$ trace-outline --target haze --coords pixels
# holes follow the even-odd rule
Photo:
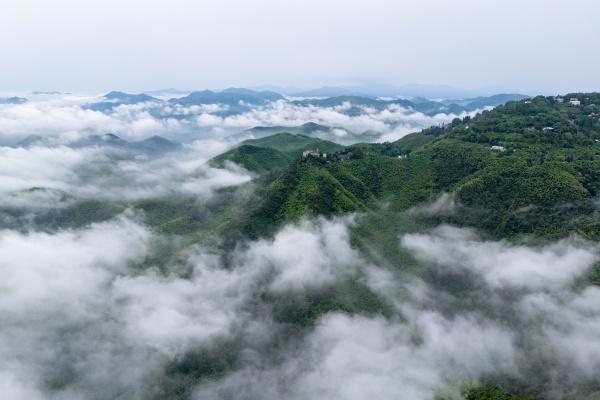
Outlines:
[[[571,1],[568,7],[561,1],[455,1],[433,0],[417,2],[379,0],[366,1],[338,0],[294,0],[283,2],[274,0],[202,2],[183,0],[76,1],[10,0],[4,2],[0,20],[0,33],[4,39],[0,67],[1,87],[4,92],[41,91],[101,92],[114,89],[135,92],[172,87],[184,89],[221,89],[231,86],[249,86],[267,84],[308,88],[326,85],[354,85],[384,83],[399,85],[413,83],[456,86],[478,92],[559,93],[600,90],[600,78],[597,73],[600,57],[592,46],[600,37],[596,19],[600,11],[600,3],[592,0]]]

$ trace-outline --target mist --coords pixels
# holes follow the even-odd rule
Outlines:
[[[107,114],[80,107],[92,99],[65,95],[43,97],[20,105],[0,105],[0,124],[4,141],[36,133],[48,141],[24,146],[0,147],[0,319],[0,391],[9,399],[147,399],[178,398],[269,399],[460,398],[462,386],[478,382],[509,388],[521,393],[540,393],[548,399],[584,398],[600,386],[596,371],[600,368],[600,288],[587,284],[589,270],[600,260],[597,245],[574,237],[541,245],[487,240],[475,230],[444,225],[395,237],[396,248],[410,261],[397,264],[368,254],[352,240],[359,216],[305,218],[278,228],[274,234],[223,245],[234,237],[173,234],[152,223],[148,214],[135,205],[140,201],[191,199],[189,203],[198,213],[207,213],[228,194],[250,191],[256,175],[231,162],[219,170],[206,162],[236,144],[222,139],[230,133],[255,126],[296,126],[309,121],[355,130],[378,129],[390,140],[423,126],[439,123],[450,116],[429,117],[397,108],[348,116],[342,110],[297,106],[283,102],[226,117],[222,105],[155,111],[159,104],[120,106]],[[118,149],[102,144],[77,147],[73,143],[92,134],[115,133],[132,142],[156,133],[175,139],[182,131],[190,139],[176,149],[158,153]],[[113,207],[97,221],[61,224],[59,216],[89,200]],[[447,195],[428,208],[405,211],[406,216],[454,212]],[[250,195],[248,205],[261,200]]]
[[[0,104],[0,145],[11,146],[31,135],[37,135],[47,139],[47,143],[54,145],[66,145],[90,135],[114,134],[123,139],[133,141],[146,139],[154,135],[159,135],[168,139],[190,143],[196,140],[223,139],[230,135],[258,126],[297,126],[310,122],[347,129],[355,133],[373,130],[382,134],[381,141],[393,141],[407,134],[430,126],[449,122],[458,115],[440,114],[431,117],[397,105],[391,105],[382,111],[360,105],[360,115],[347,115],[350,104],[334,107],[301,106],[285,101],[277,101],[264,106],[251,107],[246,111],[235,113],[228,112],[229,106],[222,104],[212,104],[185,106],[167,103],[161,100],[132,104],[117,104],[104,112],[93,110],[93,104],[107,104],[107,100],[100,95],[75,95],[71,94],[39,95],[27,93],[18,95],[29,100],[21,104]]]
[[[274,399],[344,398],[357,399],[368,397],[430,399],[439,394],[452,394],[457,383],[476,380],[534,386],[553,398],[562,398],[581,384],[597,383],[600,349],[596,339],[600,333],[599,288],[576,284],[598,258],[596,247],[573,239],[536,247],[481,240],[474,231],[448,227],[398,237],[398,244],[420,261],[424,272],[418,277],[406,273],[401,266],[376,266],[351,246],[349,231],[354,219],[312,219],[284,227],[273,237],[245,243],[231,253],[226,266],[218,249],[195,245],[186,249],[177,264],[165,274],[147,258],[159,234],[146,227],[143,214],[128,210],[113,220],[50,233],[0,230],[0,250],[3,254],[0,311],[4,322],[0,338],[0,388],[12,398],[46,399],[161,398],[170,387],[186,377],[180,373],[191,361],[214,363],[201,379],[192,381],[188,394],[191,398]],[[331,310],[300,330],[284,320],[277,309],[281,303],[300,303],[311,294],[333,290],[351,278],[375,293],[391,312],[354,314]]]

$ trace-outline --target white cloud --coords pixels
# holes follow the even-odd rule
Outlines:
[[[172,153],[162,157],[132,157],[121,161],[110,158],[113,151],[108,148],[94,147],[75,149],[64,146],[20,148],[0,147],[0,193],[14,197],[17,192],[36,187],[62,190],[70,195],[94,198],[129,200],[173,194],[189,194],[210,197],[215,189],[243,183],[251,179],[250,173],[236,166],[230,166],[226,169],[214,169],[203,165],[212,157],[228,149],[231,144],[210,140],[203,140],[184,145],[175,157]],[[119,155],[126,155],[128,151],[124,150]],[[201,175],[195,172],[202,170]]]
[[[308,338],[311,361],[310,370],[303,374],[296,384],[294,394],[296,398],[304,399],[315,398],[323,399],[330,398],[358,399],[371,398],[391,399],[396,398],[428,399],[449,381],[456,379],[475,379],[483,372],[513,367],[512,335],[506,329],[480,322],[469,316],[449,320],[434,312],[424,312],[414,315],[414,324],[403,324],[380,318],[352,317],[338,314],[332,314],[322,319],[317,328]]]
[[[316,221],[303,221],[299,227],[292,226],[286,227],[277,235],[273,241],[261,241],[251,246],[250,250],[244,255],[248,263],[272,266],[277,275],[270,285],[272,291],[283,293],[293,290],[309,288],[319,288],[332,285],[340,276],[352,274],[353,270],[362,261],[357,251],[350,247],[348,233],[345,221],[339,221],[331,223],[321,220]]]
[[[570,285],[587,270],[598,257],[593,251],[580,245],[576,246],[568,241],[563,241],[537,249],[529,247],[497,242],[486,242],[478,240],[472,231],[448,227],[440,227],[434,231],[433,235],[425,235],[421,234],[407,235],[402,238],[402,245],[414,252],[417,258],[455,269],[467,269],[480,274],[491,287],[497,288],[508,287],[541,290],[554,290]]]
[[[149,114],[148,109],[160,105],[156,103],[143,103],[131,105],[120,105],[107,114],[101,112],[83,108],[87,104],[93,103],[103,100],[97,97],[83,97],[68,95],[60,95],[47,99],[43,97],[39,99],[35,96],[28,102],[16,105],[0,105],[0,144],[13,144],[29,135],[38,135],[43,137],[56,138],[65,141],[71,141],[92,134],[101,134],[112,133],[128,140],[137,140],[144,139],[155,134],[160,134],[168,137],[186,130],[185,125],[172,118],[160,119],[153,117]]]

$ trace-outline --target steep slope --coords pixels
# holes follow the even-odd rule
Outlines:
[[[115,91],[112,91],[102,96],[102,98],[109,100],[88,105],[84,108],[96,111],[107,112],[112,110],[112,109],[121,105],[129,105],[159,100],[155,98],[146,94],[131,94]]]
[[[192,93],[185,97],[169,100],[170,103],[175,104],[189,105],[196,104],[213,104],[220,103],[232,106],[238,106],[241,102],[253,105],[261,105],[270,102],[284,99],[284,97],[276,93],[267,91],[258,92],[247,89],[234,88],[230,88],[219,92],[215,92],[207,90]]]
[[[255,146],[275,149],[294,157],[300,156],[304,150],[311,149],[320,149],[321,152],[332,153],[340,151],[343,147],[341,145],[317,138],[310,137],[299,134],[281,133],[274,135],[259,139],[250,139],[241,143]]]
[[[294,159],[290,156],[273,148],[249,145],[245,144],[235,148],[227,152],[215,157],[209,161],[210,165],[219,168],[225,168],[226,162],[232,162],[241,166],[250,171],[258,173],[265,173],[283,169]]]
[[[291,165],[278,180],[264,191],[265,200],[254,211],[254,215],[273,216],[279,221],[293,221],[306,214],[334,215],[343,212],[369,209],[374,211],[385,204],[388,211],[397,213],[433,201],[444,193],[451,193],[452,212],[442,215],[420,216],[420,224],[434,225],[442,222],[478,228],[496,238],[518,238],[528,234],[540,238],[559,238],[576,231],[589,237],[597,235],[599,219],[592,199],[599,191],[600,163],[600,127],[596,115],[600,115],[600,107],[594,105],[597,99],[591,95],[578,95],[588,99],[582,106],[553,103],[549,97],[510,103],[472,118],[456,119],[448,129],[434,127],[405,137],[394,143],[353,145],[325,160],[299,161]],[[336,200],[340,193],[347,193],[343,200]],[[542,129],[551,123],[554,129]],[[397,158],[403,154],[409,154],[408,158]],[[319,175],[322,185],[316,184]],[[490,145],[500,146],[495,151]]]
[[[283,126],[265,127],[261,126],[252,128],[232,135],[228,138],[235,139],[243,139],[248,137],[258,139],[280,133],[290,133],[318,138],[345,145],[353,144],[363,141],[371,142],[377,140],[382,134],[375,131],[366,131],[362,133],[355,133],[343,128],[327,126],[311,122],[302,125],[289,127]]]
[[[304,150],[309,150],[318,149],[323,153],[332,153],[340,151],[343,146],[330,142],[301,135],[295,135],[288,133],[281,133],[259,139],[253,139],[242,142],[241,145],[218,156],[212,159],[209,163],[214,166],[220,168],[224,166],[226,161],[230,161],[240,165],[252,172],[265,173],[283,169],[301,156]]]

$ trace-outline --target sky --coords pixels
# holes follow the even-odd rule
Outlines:
[[[594,47],[600,37],[596,19],[600,11],[600,3],[595,0],[574,0],[568,3],[555,0],[437,0],[413,1],[373,0],[231,0],[209,1],[183,0],[87,0],[4,0],[0,17],[0,34],[3,38],[0,86],[1,92],[42,91],[100,92],[116,89],[129,92],[139,92],[172,87],[183,89],[219,89],[267,84],[311,88],[327,85],[344,86],[384,83],[398,85],[414,83],[450,86],[483,92],[517,91],[528,94],[546,94],[600,90],[600,55]]]

